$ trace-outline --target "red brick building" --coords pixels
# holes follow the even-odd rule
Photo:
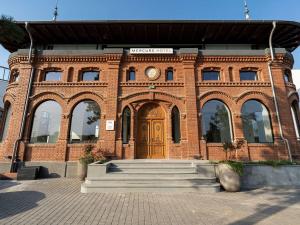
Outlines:
[[[9,59],[11,74],[10,82],[4,97],[6,122],[2,123],[0,151],[0,159],[4,162],[10,156],[26,162],[65,162],[77,161],[87,144],[92,144],[107,154],[120,159],[151,158],[174,159],[188,159],[195,158],[215,160],[224,159],[223,143],[232,142],[241,144],[238,154],[239,159],[246,160],[284,159],[300,157],[299,98],[292,80],[290,72],[293,66],[293,58],[291,52],[300,44],[300,24],[293,22],[278,21],[274,24],[269,21],[71,21],[67,22],[31,22],[26,26],[23,22],[16,23],[26,34],[23,43],[6,42],[2,44],[12,53]]]

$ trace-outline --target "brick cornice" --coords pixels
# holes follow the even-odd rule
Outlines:
[[[146,55],[140,56],[130,55],[126,55],[128,56],[124,56],[124,62],[179,62],[181,61],[180,57],[179,57],[175,55],[155,55]]]

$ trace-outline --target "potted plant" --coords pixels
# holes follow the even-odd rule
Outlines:
[[[236,192],[240,190],[241,183],[240,182],[240,177],[242,176],[243,172],[243,163],[237,161],[237,152],[242,146],[244,142],[244,140],[238,140],[240,141],[228,142],[223,143],[223,150],[225,151],[226,155],[226,160],[219,162],[218,167],[218,173],[220,182],[223,188],[227,191],[232,192]],[[235,157],[232,157],[231,154],[234,150],[235,154]],[[230,153],[230,159],[228,159],[228,153]]]
[[[102,162],[102,163],[106,161],[106,158],[101,150],[102,149],[94,150],[94,145],[87,145],[85,148],[83,156],[79,158],[78,174],[80,179],[80,180],[84,180],[87,175],[87,172],[88,164],[98,161]]]

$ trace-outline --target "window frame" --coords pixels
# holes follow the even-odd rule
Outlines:
[[[274,134],[272,120],[271,115],[269,110],[266,106],[266,105],[261,102],[260,100],[256,99],[248,99],[242,104],[241,109],[241,114],[243,134],[245,139],[250,144],[270,144],[274,143]],[[265,141],[267,142],[253,142],[248,140],[245,134],[244,129],[243,112],[244,105],[250,101],[255,101],[261,104],[265,109],[268,114],[268,118],[271,132],[272,141],[271,142]],[[255,119],[256,123],[258,122]]]
[[[101,108],[99,104],[95,101],[90,99],[86,99],[79,101],[73,108],[71,112],[70,123],[69,131],[68,133],[69,137],[68,138],[68,142],[71,144],[81,144],[92,143],[96,143],[100,138],[101,114]],[[98,106],[99,110],[99,117],[96,125],[98,125],[98,130],[97,134],[98,136],[95,135],[95,139],[93,140],[82,140],[76,141],[72,139],[72,126],[73,122],[74,112],[79,105],[80,104],[85,102],[92,102],[94,103]],[[84,118],[85,120],[85,117]]]
[[[30,130],[29,135],[30,133],[29,142],[31,144],[44,144],[53,145],[58,143],[60,135],[61,135],[61,129],[62,115],[63,111],[62,107],[58,101],[52,99],[48,99],[46,100],[41,102],[35,107],[34,112],[32,115],[32,117],[30,123]],[[54,102],[58,105],[55,106],[59,106],[60,113],[59,114],[59,122],[58,133],[57,138],[55,142],[43,142],[37,141],[33,142],[32,139],[32,134],[34,126],[36,112],[42,104],[46,103],[47,102]]]
[[[43,71],[42,82],[61,82],[63,77],[63,71],[57,68],[52,68],[54,69],[47,69]],[[48,73],[52,73],[50,72],[55,72],[60,74],[60,79],[58,80],[46,80],[47,74]]]
[[[129,144],[129,143],[131,136],[131,117],[132,117],[131,113],[131,109],[127,106],[123,109],[122,116],[122,127],[121,134],[122,144]],[[127,128],[126,132],[125,131],[124,125],[125,121],[127,124]],[[125,120],[125,116],[124,118],[125,113],[126,113],[129,112],[129,116],[127,114],[126,117],[126,121]],[[126,133],[126,138],[125,137],[125,133]],[[127,112],[125,111],[128,110]],[[129,117],[129,121],[128,120]]]
[[[293,83],[292,75],[290,70],[286,69],[285,71],[284,69],[284,74],[283,75],[285,84],[286,83]],[[286,79],[287,76],[287,81]]]
[[[179,144],[181,141],[181,123],[180,112],[177,106],[174,106],[171,111],[171,124],[172,136],[172,140],[174,144]],[[175,127],[176,120],[175,122],[176,117],[175,119],[175,109],[177,111],[176,113],[178,113],[177,116],[178,116],[177,120],[178,119],[177,123],[179,124]],[[178,132],[178,140],[176,137],[176,133],[177,132]],[[178,131],[176,131],[176,129],[177,127],[177,130]]]
[[[296,107],[300,104],[296,101],[297,100],[293,101],[291,105],[291,109],[293,124],[295,132],[297,139],[298,140],[300,140],[300,123],[299,112],[297,112],[297,109],[299,109],[299,107]]]
[[[85,70],[81,72],[80,81],[85,82],[99,82],[100,80],[100,71],[98,70]],[[89,73],[90,72],[97,73],[98,77],[98,79],[96,80],[86,80],[84,79],[84,75],[85,73]]]
[[[259,71],[258,68],[250,67],[244,67],[246,68],[241,68],[239,71],[239,78],[241,82],[252,82],[259,81],[260,79]],[[243,73],[244,72],[253,72],[255,73],[255,77],[254,81],[253,79],[241,79],[242,77],[241,78],[241,73]]]
[[[212,82],[221,81],[221,69],[216,67],[209,67],[211,68],[206,68],[202,69],[201,73],[201,77],[202,81],[207,82]],[[214,73],[212,72],[217,72],[218,74],[218,79],[204,79],[204,78],[205,73]]]
[[[134,67],[130,67],[127,71],[126,77],[126,81],[130,81],[129,82],[137,80],[136,79],[136,69]],[[134,79],[131,79],[131,75],[132,71],[134,74]]]
[[[77,81],[82,82],[100,82],[101,75],[101,71],[100,68],[96,67],[83,67],[85,68],[81,68],[78,73]],[[83,80],[83,76],[85,72],[98,72],[98,80]]]
[[[203,137],[207,135],[207,132],[206,130],[204,135],[205,122],[202,120],[206,119],[204,118],[205,112],[204,114],[203,110],[206,104],[212,101],[216,101],[222,103],[224,105],[227,112],[228,118],[228,122],[230,134],[230,140],[225,140],[224,142],[220,141],[222,142],[208,141],[206,136],[205,138],[206,142],[206,143],[210,143],[214,144],[219,143],[229,142],[227,141],[233,142],[234,139],[233,124],[232,114],[230,109],[227,104],[220,99],[210,99],[204,103],[201,109],[201,132]]]
[[[167,82],[174,81],[174,69],[172,67],[168,67],[170,68],[167,68],[165,78],[166,76],[166,80]],[[169,79],[169,75],[170,71],[172,74],[172,79]]]

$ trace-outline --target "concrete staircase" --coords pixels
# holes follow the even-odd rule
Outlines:
[[[182,192],[218,192],[220,189],[220,185],[216,181],[215,170],[214,165],[210,164],[206,161],[194,160],[114,160],[104,164],[100,164],[94,163],[89,165],[88,170],[88,174],[85,183],[82,184],[81,189],[81,193],[110,192]]]

